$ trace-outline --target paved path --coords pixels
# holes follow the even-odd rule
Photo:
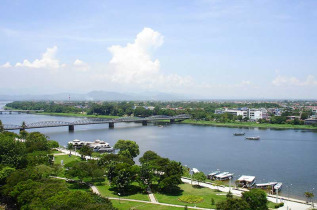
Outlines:
[[[294,199],[289,199],[285,197],[281,197],[279,196],[278,202],[281,202],[283,199],[284,205],[284,206],[278,209],[284,210],[288,209],[289,210],[304,210],[311,209],[311,205],[307,205],[305,201]],[[200,182],[199,184],[200,186],[212,189],[217,189],[224,192],[229,192],[229,187],[225,187],[221,186],[218,187],[208,183],[202,183]],[[244,191],[248,191],[245,189],[235,189],[231,188],[231,191],[233,195],[238,196],[240,197]],[[267,199],[272,202],[275,203],[276,203],[276,196],[274,195],[268,195]],[[182,180],[185,183],[191,184],[191,180],[188,178],[183,177]],[[198,182],[194,181],[193,180],[192,184],[198,185]]]
[[[70,154],[70,150],[65,149],[61,148],[56,148],[56,150],[60,151],[60,152],[65,154],[68,155]],[[99,160],[101,158],[87,156],[84,158],[89,159]],[[71,151],[71,155],[74,155],[80,157],[82,156],[77,152]]]
[[[127,201],[143,203],[149,204],[153,204],[167,206],[175,207],[184,208],[185,205],[177,205],[164,203],[160,203],[156,200],[153,194],[151,193],[149,196],[151,201],[146,201],[133,199],[121,198],[111,197],[107,197],[108,199],[113,200]],[[97,187],[93,185],[90,185],[91,188],[93,192],[99,195],[100,195],[100,193]],[[189,209],[193,209],[208,210],[212,210],[212,209],[196,207],[192,207],[188,206]],[[153,195],[153,196],[151,199],[150,195]],[[153,199],[155,200],[152,200]]]

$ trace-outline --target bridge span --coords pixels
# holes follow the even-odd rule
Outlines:
[[[7,113],[11,114],[14,113],[19,113],[17,114],[25,113],[30,114],[28,113],[33,113],[44,112],[44,110],[0,110],[0,114]]]
[[[187,119],[191,118],[190,117],[189,115],[184,114],[182,115],[171,116],[161,115],[157,115],[143,118],[139,117],[125,117],[113,119],[93,118],[87,118],[72,122],[56,121],[44,121],[32,123],[26,123],[22,125],[17,125],[3,124],[4,131],[5,130],[20,130],[20,131],[28,129],[40,128],[53,127],[57,127],[68,126],[69,130],[70,131],[74,131],[74,127],[79,125],[100,124],[109,124],[109,128],[114,128],[114,124],[116,123],[127,122],[139,122],[143,124],[141,125],[147,125],[148,122],[163,120],[169,120],[171,124],[172,123],[176,121],[181,121]]]

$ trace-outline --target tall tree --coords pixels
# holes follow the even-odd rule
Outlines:
[[[251,189],[250,191],[244,192],[242,194],[242,199],[246,201],[249,205],[251,209],[266,210],[268,209],[267,204],[267,197],[266,192],[260,189]]]
[[[115,149],[119,149],[119,155],[121,155],[132,159],[139,155],[139,147],[136,143],[135,141],[127,140],[118,140],[116,144],[114,146]]]

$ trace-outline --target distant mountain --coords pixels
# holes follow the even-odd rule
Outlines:
[[[19,100],[20,101],[33,100],[38,101],[42,100],[46,101],[50,100],[59,101],[65,101],[70,99],[72,101],[112,101],[135,100],[160,100],[164,101],[179,100],[185,100],[190,98],[181,95],[175,94],[156,92],[129,93],[126,94],[117,92],[103,91],[92,91],[86,94],[64,93],[55,94],[39,95],[0,95],[0,101],[15,101]]]

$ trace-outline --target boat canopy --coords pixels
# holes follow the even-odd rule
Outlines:
[[[255,176],[251,176],[243,175],[237,180],[241,182],[242,181],[249,182],[253,182],[255,180]]]

